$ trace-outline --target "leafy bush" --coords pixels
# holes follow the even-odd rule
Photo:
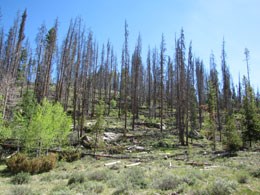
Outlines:
[[[182,182],[182,181],[179,177],[169,174],[164,175],[162,178],[157,178],[154,182],[153,186],[158,189],[163,190],[173,190],[177,188]]]
[[[17,174],[12,178],[11,183],[14,184],[20,184],[18,185],[22,184],[26,184],[29,183],[30,178],[30,174],[28,173],[22,172]]]
[[[52,154],[52,153],[48,155],[30,159],[24,154],[18,153],[6,161],[6,164],[9,170],[13,173],[25,172],[33,174],[35,174],[49,171],[55,167],[56,165],[57,158],[55,154]]]
[[[45,174],[41,177],[40,181],[50,182],[54,180],[60,180],[69,179],[70,176],[69,173],[68,173],[64,171],[62,172],[54,172],[46,174]]]
[[[182,180],[187,184],[190,186],[194,185],[196,182],[196,178],[193,176],[189,175],[182,178]]]
[[[103,192],[104,190],[104,185],[100,183],[93,182],[89,182],[85,184],[85,189],[84,193],[87,194],[99,194]]]
[[[0,113],[0,139],[3,139],[10,138],[12,133],[10,128],[6,125],[1,112]]]
[[[18,173],[28,169],[28,160],[26,155],[21,153],[19,153],[13,156],[9,159],[7,159],[6,164],[9,170],[13,173]]]
[[[50,154],[47,156],[43,156],[38,159],[39,165],[40,165],[39,172],[36,173],[38,173],[47,172],[53,169],[56,165],[57,160],[57,156],[54,154]],[[37,161],[37,158],[36,159]]]
[[[68,183],[68,185],[70,185],[78,183],[84,183],[85,181],[85,175],[83,174],[74,174],[69,178]]]
[[[98,181],[102,181],[108,179],[108,174],[106,170],[96,170],[94,171],[89,174],[88,175],[88,179],[91,180]]]
[[[207,188],[208,194],[215,195],[228,195],[232,193],[236,188],[236,184],[234,182],[221,179],[217,179],[216,181],[211,184],[213,185],[211,185]]]
[[[56,146],[62,146],[67,143],[68,139],[67,139],[70,132],[71,126],[71,118],[67,116],[61,104],[57,103],[53,104],[44,98],[41,104],[37,104],[34,109],[34,112],[29,112],[30,109],[26,109],[15,113],[13,130],[19,129],[20,130],[14,133],[17,138],[24,140],[25,149],[29,150],[32,148],[38,148],[39,150],[42,148],[48,148]]]
[[[111,187],[116,188],[116,191],[112,194],[126,194],[132,189],[136,189],[140,188],[143,189],[147,188],[148,184],[148,183],[145,176],[144,171],[142,168],[138,167],[132,167],[127,169],[126,169],[121,172],[110,180],[109,181]]]
[[[29,195],[29,194],[31,195],[35,194],[29,187],[25,186],[13,186],[15,187],[11,188],[10,194],[17,195]]]
[[[117,103],[115,99],[112,99],[110,102],[110,104],[113,110],[114,109],[115,109],[117,105]]]
[[[238,177],[237,181],[238,179],[238,183],[243,184],[248,183],[248,181],[249,179],[247,174],[239,174]]]
[[[125,173],[124,171],[125,177],[126,182],[129,182],[134,188],[139,187],[142,189],[143,189],[147,187],[147,181],[146,181],[143,169],[139,167],[134,167],[130,169],[126,169]]]
[[[252,173],[250,173],[253,177],[260,178],[260,168],[259,168],[257,169],[256,169],[250,172]]]
[[[63,152],[59,154],[59,159],[63,160],[67,162],[72,162],[80,159],[81,157],[81,153],[80,151],[70,150],[68,151],[63,151]]]
[[[205,187],[202,187],[191,192],[191,194],[196,195],[227,195],[231,194],[236,190],[236,186],[238,186],[234,182],[218,178],[217,177],[216,181],[215,181],[209,185]]]
[[[209,194],[207,189],[203,188],[198,188],[200,189],[196,189],[191,192],[192,195],[208,195]]]
[[[60,195],[71,194],[71,193],[70,189],[66,186],[60,185],[58,185],[56,186],[52,189],[50,194],[53,195]]]
[[[128,193],[129,191],[127,187],[125,186],[121,187],[123,186],[119,186],[113,193],[112,195],[124,195],[122,194],[126,195],[130,194]]]

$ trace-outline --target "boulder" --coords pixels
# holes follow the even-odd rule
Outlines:
[[[110,143],[118,141],[118,140],[124,135],[120,133],[106,132],[105,131],[103,138],[104,141],[108,143]]]
[[[81,141],[82,146],[83,146],[87,149],[91,149],[93,145],[93,139],[85,134],[85,135],[82,136]]]
[[[132,151],[145,151],[145,148],[141,146],[135,145],[131,146],[130,145],[127,149],[127,150]]]

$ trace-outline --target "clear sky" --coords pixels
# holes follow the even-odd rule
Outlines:
[[[64,38],[69,25],[70,19],[79,16],[83,18],[87,28],[92,30],[96,39],[100,45],[107,42],[108,38],[112,43],[119,59],[123,42],[124,34],[124,21],[127,20],[129,27],[129,36],[130,52],[132,52],[136,42],[139,32],[142,36],[143,56],[143,61],[146,62],[146,55],[148,46],[154,47],[155,46],[159,47],[162,33],[165,35],[167,51],[167,55],[173,57],[174,51],[174,45],[175,33],[178,37],[183,26],[185,35],[186,45],[186,49],[192,39],[194,54],[203,60],[207,68],[209,67],[209,57],[212,50],[215,55],[216,61],[220,69],[220,56],[223,37],[226,43],[227,62],[230,68],[235,83],[237,82],[238,74],[246,75],[246,69],[244,51],[246,46],[250,52],[250,74],[252,82],[255,88],[260,86],[260,0],[17,0],[1,0],[0,4],[2,16],[1,23],[4,27],[6,33],[13,21],[19,9],[22,12],[26,7],[28,15],[25,32],[31,43],[33,44],[39,27],[44,22],[49,29],[54,24],[54,20],[58,17],[59,21],[59,42]]]

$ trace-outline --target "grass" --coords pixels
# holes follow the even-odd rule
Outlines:
[[[117,159],[101,158],[97,159],[87,156],[81,159],[72,162],[58,161],[56,168],[48,172],[29,176],[30,180],[20,185],[14,184],[14,178],[18,177],[18,181],[26,181],[27,176],[19,176],[11,174],[6,171],[6,166],[4,163],[0,164],[0,194],[46,194],[51,195],[72,194],[169,194],[223,194],[260,194],[260,157],[259,152],[247,151],[240,151],[237,156],[229,158],[213,158],[210,142],[204,139],[194,140],[195,144],[188,147],[178,146],[178,137],[172,132],[165,132],[161,135],[159,130],[155,128],[149,128],[140,126],[137,130],[128,132],[126,139],[119,140],[116,145],[125,152],[112,155],[135,157],[127,159]],[[129,151],[124,150],[131,145],[143,146],[147,150],[143,152]],[[111,131],[122,133],[121,127],[116,129],[117,122],[109,123]],[[117,161],[121,162],[110,166],[103,165]],[[188,162],[196,162],[202,166],[193,166]],[[141,162],[138,166],[127,166],[137,162]],[[221,144],[218,144],[216,148],[221,149]],[[105,148],[111,148],[116,146],[109,145]]]
[[[225,159],[218,159],[214,161],[206,160],[214,166],[202,167],[195,167],[186,164],[186,161],[180,161],[169,158],[167,159],[161,158],[161,151],[153,151],[152,154],[159,158],[153,160],[149,160],[140,164],[139,166],[127,167],[124,166],[135,163],[130,159],[121,159],[116,169],[103,165],[114,160],[101,158],[100,160],[96,160],[90,157],[86,157],[80,160],[71,163],[65,162],[58,163],[57,168],[49,172],[30,176],[30,182],[18,186],[12,183],[9,175],[4,176],[5,165],[0,166],[1,173],[0,182],[0,190],[1,194],[40,194],[77,194],[155,194],[169,194],[175,192],[179,194],[256,194],[260,192],[260,182],[259,178],[254,176],[258,173],[258,169],[260,157],[253,153],[247,152],[247,158],[244,158],[245,153],[241,151],[237,157]],[[199,154],[194,151],[194,158],[197,159]],[[15,175],[10,177],[15,178]]]

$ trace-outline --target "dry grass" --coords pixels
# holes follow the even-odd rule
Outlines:
[[[103,166],[120,159],[115,159],[101,158],[97,159],[87,156],[77,161],[69,162],[62,161],[58,162],[56,168],[48,172],[30,176],[30,183],[21,185],[18,187],[11,182],[14,176],[8,172],[5,164],[0,165],[0,194],[17,194],[21,193],[38,194],[109,194],[170,194],[175,192],[179,194],[260,194],[260,180],[259,176],[260,158],[259,152],[245,151],[238,152],[237,156],[229,158],[217,158],[212,161],[212,152],[210,147],[210,143],[206,140],[198,140],[194,141],[197,145],[186,147],[182,147],[175,144],[177,138],[168,132],[161,136],[157,129],[144,129],[141,126],[141,130],[129,133],[129,139],[119,141],[120,147],[125,148],[134,144],[149,148],[149,152],[127,152],[117,155],[123,155],[136,157],[132,159],[121,159],[119,163],[113,166]],[[137,161],[142,163],[132,167],[126,167],[125,165],[133,164]],[[189,162],[196,162],[199,166],[193,165]],[[218,148],[222,148],[219,143]],[[220,192],[219,189],[225,189]],[[209,165],[204,166],[205,163]]]

